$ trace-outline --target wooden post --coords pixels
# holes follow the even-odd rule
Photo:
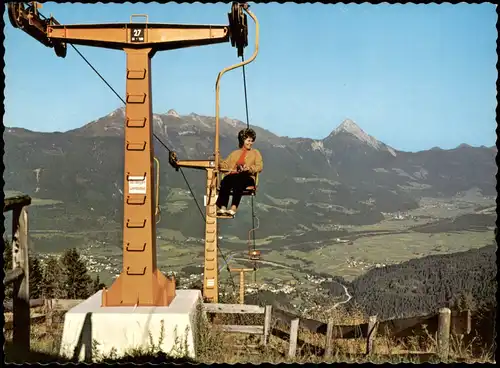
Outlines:
[[[451,310],[448,308],[441,308],[439,311],[438,321],[437,342],[438,354],[441,359],[447,359],[449,354],[449,343],[451,320]]]
[[[333,335],[333,329],[334,327],[333,322],[331,319],[328,321],[327,328],[325,342],[325,358],[329,359],[332,355]]]
[[[297,318],[291,321],[290,329],[289,346],[289,350],[288,357],[293,359],[296,355],[297,343],[298,335],[299,319]]]
[[[52,299],[46,299],[44,302],[44,307],[46,316],[45,318],[46,328],[47,330],[51,330],[52,329],[53,321],[53,310]]]
[[[240,270],[240,304],[244,304],[244,292],[245,294],[244,287],[244,271]]]
[[[264,331],[262,344],[266,347],[268,340],[269,337],[272,312],[272,307],[271,305],[267,305],[265,306],[264,323]]]
[[[466,333],[467,335],[470,334],[472,327],[472,314],[470,310],[467,310],[467,322]],[[493,318],[493,322],[492,320],[493,326],[493,331],[497,331],[495,329],[495,322],[496,318]]]
[[[374,342],[375,336],[376,338],[377,326],[377,316],[370,316],[369,318],[368,325],[366,353],[366,355],[369,355],[373,353]]]
[[[241,268],[230,268],[229,271],[232,272],[239,272],[240,276],[239,299],[240,304],[244,304],[245,285],[244,284],[244,273],[246,272],[250,272],[254,271],[253,269]]]
[[[27,207],[19,206],[13,209],[12,245],[13,259],[13,268],[21,268],[24,275],[13,283],[13,343],[27,353],[30,348],[30,304],[29,281],[28,235],[28,216]]]

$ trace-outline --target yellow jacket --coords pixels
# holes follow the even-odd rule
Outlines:
[[[245,165],[249,168],[249,172],[252,177],[256,180],[256,174],[260,173],[263,169],[263,162],[261,153],[256,149],[252,149],[247,152],[245,158]],[[236,170],[236,165],[242,153],[242,149],[232,151],[229,155],[225,160],[221,160],[220,164],[220,168],[224,170]]]

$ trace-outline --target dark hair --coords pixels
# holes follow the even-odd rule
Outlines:
[[[250,128],[249,128],[241,130],[238,134],[238,137],[239,147],[242,148],[245,140],[248,138],[252,138],[253,141],[257,140],[256,139],[256,134],[254,130]]]

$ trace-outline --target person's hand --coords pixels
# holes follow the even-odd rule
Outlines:
[[[250,169],[247,165],[243,165],[241,170],[244,172],[246,172],[250,170]]]

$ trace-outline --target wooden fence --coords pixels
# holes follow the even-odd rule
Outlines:
[[[457,335],[469,334],[471,329],[471,311],[453,312],[447,308],[440,309],[438,313],[434,314],[409,318],[378,321],[376,316],[371,316],[367,323],[355,325],[334,325],[331,321],[327,323],[300,317],[270,306],[262,307],[254,305],[228,304],[204,304],[205,312],[209,313],[240,314],[264,314],[264,325],[253,326],[233,325],[217,325],[218,329],[228,332],[256,334],[262,335],[262,343],[266,346],[270,334],[289,341],[288,357],[292,358],[296,356],[298,342],[302,345],[306,342],[299,339],[299,327],[312,333],[325,335],[325,344],[317,350],[323,350],[324,357],[329,359],[332,355],[333,340],[338,339],[357,339],[362,338],[366,339],[366,356],[374,353],[374,344],[376,336],[402,337],[429,335],[437,335],[437,345],[438,357],[446,359],[449,354],[449,346],[450,334]],[[275,328],[271,328],[271,319],[288,328],[288,332]]]
[[[45,322],[48,326],[52,326],[53,319],[52,319],[54,312],[61,311],[66,311],[76,306],[84,301],[79,299],[38,299],[31,299],[29,302],[29,308],[36,308],[43,307],[41,313],[30,313],[30,322]],[[13,301],[4,301],[3,305],[5,312],[14,312]],[[14,325],[12,320],[5,320],[4,329],[7,330],[13,329]]]
[[[4,212],[13,211],[12,226],[12,269],[5,274],[3,282],[4,287],[13,284],[13,298],[12,302],[13,320],[13,343],[29,352],[30,348],[30,301],[29,282],[28,227],[28,213],[27,208],[31,203],[31,199],[28,195],[23,195],[4,199]]]
[[[213,328],[229,333],[235,333],[254,334],[262,336],[261,345],[267,345],[271,334],[289,342],[288,357],[293,359],[297,353],[297,346],[307,344],[305,341],[299,339],[299,328],[316,334],[325,335],[324,347],[313,346],[316,350],[323,351],[324,358],[330,358],[332,354],[334,339],[366,339],[366,356],[374,352],[375,339],[377,335],[381,336],[398,337],[423,336],[427,334],[436,335],[438,356],[444,359],[448,357],[450,335],[462,335],[469,334],[471,330],[471,311],[456,312],[446,308],[441,309],[435,314],[409,318],[378,321],[376,316],[370,316],[368,322],[356,325],[334,325],[331,321],[327,323],[300,317],[269,305],[264,307],[256,305],[205,303],[204,308],[204,313],[221,314],[244,314],[264,315],[264,325],[224,325],[212,324]],[[32,321],[42,322],[44,320],[47,325],[51,325],[53,311],[66,311],[84,301],[82,300],[60,299],[33,299],[26,303],[29,313],[29,308],[43,307],[43,313],[30,316]],[[4,301],[4,311],[14,311],[14,321],[6,321],[4,328],[9,329],[13,328],[15,333],[17,327],[15,317],[17,310],[14,301]],[[277,328],[272,328],[272,321],[287,327],[287,331]],[[28,313],[28,328],[30,318]],[[27,329],[23,326],[21,332]]]
[[[204,303],[204,312],[207,313],[236,314],[264,314],[264,325],[216,325],[216,328],[221,331],[233,333],[242,333],[262,335],[262,344],[265,346],[268,340],[270,332],[272,306],[261,307],[257,305],[233,304]]]

